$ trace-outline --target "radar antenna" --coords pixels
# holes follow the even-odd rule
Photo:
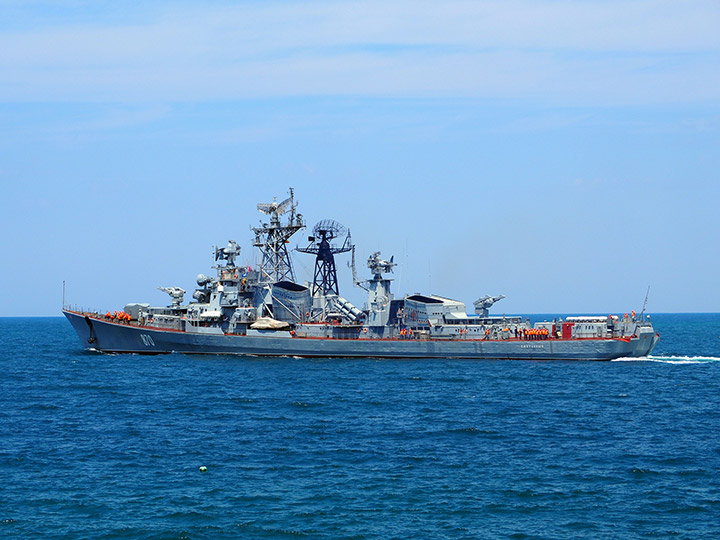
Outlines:
[[[316,258],[312,290],[312,294],[320,293],[324,295],[334,294],[339,295],[337,276],[337,271],[334,258],[335,254],[347,252],[354,249],[351,238],[350,231],[337,221],[328,219],[318,222],[313,229],[313,235],[308,237],[309,245],[303,248],[297,247],[296,250],[303,253],[315,254]],[[342,243],[332,243],[333,239],[339,242],[342,238]]]
[[[221,248],[215,247],[215,261],[221,260],[225,260],[227,261],[226,265],[229,267],[235,267],[235,259],[240,252],[241,249],[234,240],[229,240],[228,244],[225,248]]]
[[[291,196],[280,203],[277,203],[276,197],[272,198],[274,199],[272,203],[257,203],[257,209],[261,212],[270,215],[276,218],[286,212],[288,208],[293,202],[292,197],[292,187],[290,191]]]
[[[380,252],[375,252],[368,258],[367,265],[373,275],[374,280],[382,280],[382,273],[386,273],[393,272],[393,268],[397,264],[393,262],[394,258],[392,255],[389,261],[380,259]]]
[[[261,251],[262,257],[258,281],[262,283],[272,283],[280,281],[294,281],[295,279],[291,261],[287,249],[290,237],[304,226],[302,215],[296,212],[296,207],[293,188],[289,188],[290,197],[279,203],[275,200],[271,203],[259,203],[257,207],[259,211],[270,216],[270,223],[261,223],[261,227],[252,227],[255,234],[255,241],[253,245]],[[287,224],[283,225],[279,217],[289,211],[290,215]]]

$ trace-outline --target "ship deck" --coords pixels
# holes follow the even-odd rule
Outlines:
[[[609,341],[617,341],[630,342],[631,337],[609,337],[605,336],[593,337],[578,337],[568,338],[548,336],[542,339],[530,339],[519,337],[494,338],[488,337],[467,337],[463,334],[455,336],[429,337],[424,335],[377,337],[368,337],[361,335],[352,337],[342,336],[310,336],[290,335],[291,339],[306,340],[354,341],[397,342],[418,341],[449,342],[514,342],[527,344],[548,342]],[[161,332],[170,332],[184,334],[189,333],[184,330],[146,324],[140,324],[137,320],[125,321],[108,318],[97,312],[82,311],[65,308],[63,311],[105,323],[122,327],[132,327]],[[244,337],[246,334],[232,333],[224,333],[225,336]],[[343,328],[356,328],[361,325],[337,325]],[[279,332],[288,332],[284,330]]]

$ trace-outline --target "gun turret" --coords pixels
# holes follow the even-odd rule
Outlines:
[[[172,307],[179,307],[182,303],[184,298],[185,290],[179,287],[174,286],[172,287],[163,287],[161,286],[157,289],[169,294],[172,300]]]
[[[506,296],[503,295],[493,296],[487,295],[480,298],[473,303],[475,309],[475,313],[483,317],[489,317],[489,310],[492,305]]]

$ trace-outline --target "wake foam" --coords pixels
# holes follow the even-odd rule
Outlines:
[[[653,362],[673,364],[698,364],[716,362],[720,362],[720,357],[704,356],[651,356],[644,357],[625,357],[612,360],[616,362],[621,361],[648,362]]]

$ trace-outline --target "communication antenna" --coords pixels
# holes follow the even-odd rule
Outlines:
[[[296,207],[293,188],[289,188],[290,197],[278,203],[275,197],[272,203],[257,203],[257,209],[262,213],[270,216],[270,223],[261,223],[261,227],[254,227],[255,237],[254,247],[258,247],[262,255],[262,261],[260,265],[258,282],[263,283],[272,283],[280,281],[289,281],[294,282],[295,278],[290,258],[287,249],[290,237],[305,226],[303,222],[302,215],[296,212]],[[280,217],[289,211],[290,215],[287,224],[281,224]]]
[[[650,286],[648,286],[642,310],[640,314],[640,319],[642,319],[644,315],[645,312],[649,294]]]
[[[353,281],[353,285],[361,288],[369,292],[369,288],[362,284],[365,282],[358,279],[355,261],[355,245],[353,245],[351,252],[351,262],[347,263],[349,268],[351,268]]]
[[[339,295],[337,272],[334,255],[354,250],[349,230],[337,221],[328,219],[318,222],[313,229],[313,235],[308,237],[309,245],[303,248],[297,247],[296,250],[303,253],[315,254],[316,258],[312,290],[313,295],[319,292],[325,295],[332,294]],[[338,243],[332,243],[335,239]]]

